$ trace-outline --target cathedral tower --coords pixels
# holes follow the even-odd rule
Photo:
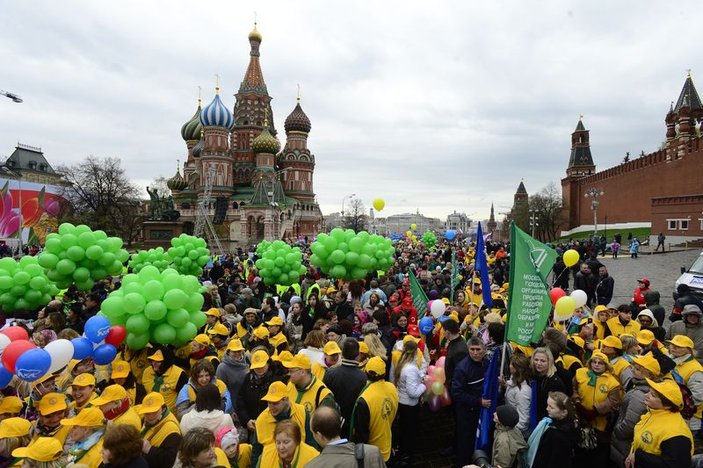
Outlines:
[[[278,161],[283,173],[284,187],[287,193],[302,201],[312,201],[315,196],[313,189],[313,175],[315,164],[315,158],[307,146],[308,135],[311,129],[311,124],[309,119],[302,109],[299,98],[293,111],[286,118],[284,126],[287,138],[285,146]]]

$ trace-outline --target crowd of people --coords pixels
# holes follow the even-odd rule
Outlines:
[[[510,244],[486,242],[489,284],[483,284],[474,268],[474,244],[457,240],[431,248],[405,240],[396,243],[396,262],[389,270],[358,281],[333,280],[306,262],[309,254],[304,244],[307,273],[291,287],[267,286],[256,273],[255,254],[241,251],[217,258],[201,277],[207,322],[191,342],[179,348],[153,344],[137,351],[122,345],[115,361],[103,367],[89,358],[71,361],[67,367],[30,384],[15,379],[2,392],[0,403],[0,467],[238,467],[349,467],[418,466],[419,450],[430,429],[421,422],[426,418],[430,393],[427,368],[443,362],[445,396],[442,414],[455,430],[443,435],[447,445],[435,448],[437,457],[452,458],[456,467],[470,466],[474,459],[500,467],[690,467],[703,411],[703,367],[698,357],[703,348],[703,303],[683,286],[673,311],[664,311],[649,279],[641,278],[628,304],[612,304],[614,280],[598,260],[598,251],[577,242],[557,247],[578,249],[582,262],[569,269],[559,260],[553,268],[553,283],[566,290],[583,289],[589,301],[564,322],[550,322],[539,342],[527,347],[504,341],[509,295]],[[35,344],[42,348],[55,339],[80,337],[85,321],[100,311],[100,303],[120,285],[120,277],[99,282],[89,294],[69,287],[39,311],[25,311],[4,319],[6,324],[26,327]],[[428,298],[446,303],[445,315],[432,318],[432,331],[422,334],[418,322],[429,313],[415,308],[411,283],[412,275]],[[494,407],[488,453],[474,452],[481,409]],[[483,389],[491,357],[501,358],[498,401],[492,401]],[[490,288],[493,307],[484,305],[484,288]]]

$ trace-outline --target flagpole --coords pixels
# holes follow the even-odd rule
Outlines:
[[[509,323],[511,316],[511,310],[513,303],[512,298],[514,285],[515,263],[514,253],[515,245],[515,227],[514,222],[511,222],[509,235],[510,247],[510,254],[509,283],[510,285],[508,293],[508,299],[506,319],[504,331],[504,338],[501,362],[501,373],[504,368],[506,355],[506,344],[509,345],[509,341],[507,340],[507,336],[509,328]]]

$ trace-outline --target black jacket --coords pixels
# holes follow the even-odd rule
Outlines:
[[[461,360],[462,361],[468,354],[467,343],[463,337],[459,336],[459,337],[448,342],[445,358],[445,376],[447,385],[450,389],[455,368]]]
[[[578,438],[578,432],[572,419],[564,419],[557,421],[553,421],[545,431],[540,440],[538,448],[532,468],[572,468],[573,451],[576,445]]]
[[[324,377],[323,382],[333,394],[336,402],[340,406],[341,414],[344,419],[341,434],[345,435],[349,433],[349,426],[354,405],[357,400],[367,381],[367,375],[360,369],[355,361],[342,360],[342,365],[327,370]]]
[[[608,275],[601,277],[596,289],[596,297],[598,305],[608,305],[611,301],[613,296],[615,279]]]
[[[250,371],[246,376],[242,384],[240,394],[237,399],[236,410],[237,415],[243,426],[250,420],[255,420],[263,410],[267,408],[267,402],[260,400],[266,394],[271,383],[277,380],[281,380],[270,368],[261,378],[257,377],[254,371]]]
[[[481,401],[483,389],[483,385],[487,363],[485,359],[480,362],[474,361],[470,356],[466,356],[463,360],[458,363],[455,369],[450,389],[452,399],[456,405],[470,409],[477,409],[481,407]]]
[[[574,286],[574,290],[579,289],[585,291],[590,301],[595,299],[595,292],[598,281],[598,277],[594,273],[584,274],[581,270],[575,275]]]
[[[548,396],[549,392],[556,391],[562,392],[568,395],[572,393],[567,391],[567,387],[556,372],[552,377],[537,376],[536,381],[537,388],[536,403],[537,422],[548,415],[546,409]],[[535,398],[534,392],[531,398]]]

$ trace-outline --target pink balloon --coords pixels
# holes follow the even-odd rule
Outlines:
[[[435,365],[429,365],[427,369],[427,375],[432,377],[434,374],[436,367]]]
[[[444,368],[445,364],[445,357],[443,356],[436,361],[435,366],[437,367]]]

